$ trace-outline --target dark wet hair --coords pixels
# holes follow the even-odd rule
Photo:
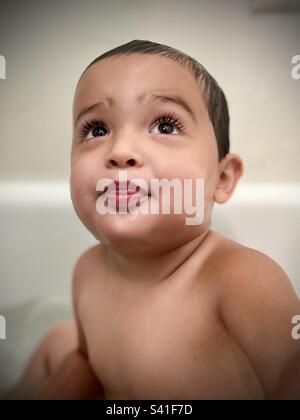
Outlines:
[[[94,59],[86,68],[83,73],[90,67],[97,62],[103,59],[118,55],[128,55],[136,53],[145,54],[154,54],[167,57],[185,66],[193,75],[196,80],[202,83],[204,91],[204,97],[210,120],[212,124],[217,142],[219,161],[223,159],[229,152],[230,145],[229,136],[229,123],[230,121],[227,101],[224,93],[216,81],[202,65],[198,61],[186,54],[174,48],[161,44],[145,40],[134,40],[125,44],[121,45],[106,52]]]

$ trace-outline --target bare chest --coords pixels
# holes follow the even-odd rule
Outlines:
[[[214,302],[211,295],[188,289],[168,289],[161,293],[152,291],[122,295],[96,288],[85,292],[81,301],[81,315],[91,364],[104,387],[106,398],[133,399],[189,399],[208,398],[212,394],[221,398],[227,382],[234,392],[244,386],[238,366],[243,362],[245,370],[249,369],[239,350],[234,348],[231,340],[218,319]]]

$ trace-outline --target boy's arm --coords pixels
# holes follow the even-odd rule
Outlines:
[[[94,373],[89,363],[88,358],[87,346],[84,334],[80,322],[78,314],[78,298],[83,278],[83,268],[85,264],[86,256],[88,252],[85,252],[76,262],[73,272],[72,292],[73,298],[73,307],[76,321],[78,336],[78,348],[73,351],[66,357],[61,366],[51,378],[46,385],[36,396],[37,399],[67,399],[71,400],[92,399],[104,399],[104,394],[103,387]]]
[[[224,278],[222,275],[224,295],[222,299],[221,310],[224,323],[233,337],[239,344],[251,363],[262,385],[267,399],[300,399],[300,341],[292,337],[293,326],[292,321],[295,315],[300,315],[300,302],[296,295],[288,278],[280,266],[269,257],[264,254],[249,248],[234,251],[228,258],[225,264],[223,259]]]

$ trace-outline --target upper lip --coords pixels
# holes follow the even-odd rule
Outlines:
[[[150,193],[146,191],[139,185],[131,181],[112,181],[111,183],[102,190],[100,191],[99,195],[101,195],[110,189],[111,190],[122,191],[126,191],[131,194],[139,192],[150,195]],[[130,189],[129,187],[130,184]]]

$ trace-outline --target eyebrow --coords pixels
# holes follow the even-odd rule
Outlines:
[[[196,118],[194,112],[184,99],[178,95],[163,95],[151,94],[143,93],[138,98],[138,102],[149,103],[149,102],[156,103],[156,102],[161,103],[173,103],[180,107],[187,112],[192,119],[196,124]],[[100,101],[88,107],[83,108],[80,112],[76,118],[75,124],[77,125],[78,121],[85,115],[98,108],[108,108],[115,103],[112,97],[105,97],[104,101]]]

